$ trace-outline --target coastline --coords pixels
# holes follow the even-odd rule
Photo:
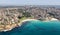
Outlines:
[[[24,23],[23,22],[29,21],[36,20],[38,19],[31,19],[30,18],[22,20],[19,24],[18,22],[18,26],[17,24],[13,24],[10,28],[9,24],[6,28],[9,28],[1,31],[7,32],[5,31],[9,31],[16,27],[20,26]],[[42,22],[45,22],[52,21],[59,20],[55,18],[51,18],[51,20],[47,19]]]
[[[16,27],[21,26],[23,22],[35,20],[37,19],[25,19],[21,21],[21,22],[17,24],[13,24],[10,26],[11,25],[7,25],[5,30],[1,30],[1,32],[5,31],[3,32],[9,31]]]
[[[51,19],[47,18],[43,21],[45,22],[52,21],[58,21],[58,19],[54,18],[49,18]]]
[[[38,20],[36,19],[27,19],[23,20],[17,25],[21,26],[23,22],[35,20]],[[51,20],[47,19],[42,22],[54,21],[58,21],[59,20],[55,18],[51,18]]]
[[[17,25],[21,26],[23,22],[35,20],[38,20],[36,19],[27,19],[23,20]]]
[[[6,25],[5,29],[3,28],[0,29],[1,32],[4,32],[9,31],[18,26],[16,25],[18,24],[13,24],[11,25]]]

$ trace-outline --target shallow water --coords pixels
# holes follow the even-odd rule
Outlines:
[[[50,21],[46,22],[40,21],[36,20],[38,21],[28,21],[24,23],[23,23],[21,27],[14,28],[13,30],[5,32],[0,32],[0,35],[60,35],[60,21]]]

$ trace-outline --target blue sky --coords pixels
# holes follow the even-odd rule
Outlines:
[[[60,5],[60,0],[0,0],[0,5]]]

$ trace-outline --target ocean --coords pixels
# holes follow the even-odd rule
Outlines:
[[[24,23],[19,27],[17,27],[13,29],[10,31],[4,32],[0,32],[0,35],[60,35],[60,21],[49,21],[45,22],[37,20],[33,20],[33,21],[22,22]]]

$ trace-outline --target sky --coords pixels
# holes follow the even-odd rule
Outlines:
[[[0,5],[60,5],[60,0],[0,0]]]

